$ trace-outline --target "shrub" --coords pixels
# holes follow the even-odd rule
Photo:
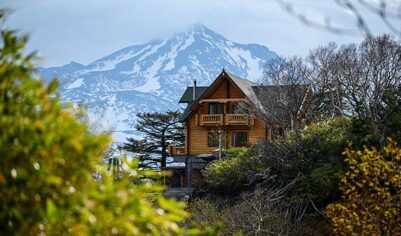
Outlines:
[[[205,199],[195,199],[188,204],[187,209],[190,215],[190,219],[196,224],[208,227],[212,227],[218,224],[222,221],[221,214],[216,205],[212,202]]]
[[[360,152],[349,148],[344,152],[349,168],[341,180],[341,184],[340,188],[343,193],[342,201],[338,203],[332,204],[327,207],[327,215],[331,220],[333,232],[338,235],[398,235],[401,228],[401,150],[395,142],[391,141],[388,145],[380,150],[373,148],[366,148]]]
[[[344,171],[346,167],[341,153],[347,147],[348,143],[353,137],[351,130],[352,125],[350,119],[345,117],[336,117],[312,125],[298,132],[289,133],[286,137],[266,144],[263,149],[263,160],[270,169],[271,175],[276,177],[274,180],[275,184],[284,185],[289,183],[296,179],[298,180],[288,195],[293,201],[308,205],[311,200],[319,207],[325,206],[329,202],[338,199],[339,195],[338,188],[338,184],[340,176]]]
[[[256,156],[258,152],[257,153],[257,149],[255,146],[251,146],[246,148],[240,149],[229,149],[225,151],[225,154],[226,158],[248,158],[254,156]]]
[[[239,201],[234,205],[225,207],[222,211],[222,217],[224,226],[222,231],[226,235],[232,235],[235,233],[240,232],[249,235],[288,235],[293,225],[291,215],[286,212],[285,207],[280,200],[280,199],[284,193],[281,189],[269,189],[257,188],[251,192],[242,193]]]
[[[233,156],[228,155],[228,157],[221,160],[215,161],[209,164],[204,171],[204,179],[208,187],[212,190],[221,193],[235,193],[247,189],[252,186],[256,180],[252,178],[256,173],[264,173],[266,168],[261,161],[257,156],[253,156],[254,150],[252,149],[246,149],[243,151],[235,151]]]
[[[345,165],[341,153],[347,147],[349,140],[353,140],[352,125],[351,119],[344,117],[337,117],[318,123],[312,125],[298,132],[288,133],[285,137],[269,142],[262,146],[260,156],[255,148],[247,149],[244,151],[231,151],[227,158],[211,163],[204,172],[206,185],[215,192],[234,193],[252,189],[256,183],[263,181],[268,181],[272,185],[284,186],[298,179],[297,183],[289,193],[293,200],[307,203],[312,199],[319,207],[339,198],[338,184],[340,175],[344,173]]]

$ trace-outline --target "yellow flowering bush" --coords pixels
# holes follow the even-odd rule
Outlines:
[[[349,169],[342,178],[340,189],[343,193],[341,202],[329,205],[326,210],[327,216],[330,218],[334,234],[339,235],[400,235],[401,229],[401,149],[396,142],[389,140],[389,144],[380,150],[373,148],[361,150],[353,150],[348,148],[344,153],[347,158],[344,160],[349,164]]]

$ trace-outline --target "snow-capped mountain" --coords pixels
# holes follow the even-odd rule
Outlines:
[[[149,111],[161,111],[172,110],[180,108],[178,101],[184,90],[196,79],[199,85],[209,85],[221,71],[224,68],[229,72],[254,81],[261,78],[264,64],[277,55],[266,47],[256,44],[241,44],[233,42],[201,25],[194,25],[184,32],[177,34],[167,40],[156,40],[143,44],[124,48],[85,66],[75,62],[70,63],[60,67],[38,68],[38,71],[46,80],[57,77],[60,83],[60,92],[64,101],[82,104],[87,108],[91,120],[95,121],[104,128],[114,132],[114,137],[119,141],[125,141],[125,137],[135,134],[135,113]]]

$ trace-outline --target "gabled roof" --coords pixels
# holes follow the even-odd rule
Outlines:
[[[252,88],[254,86],[259,86],[259,85],[253,82],[242,78],[227,72],[226,73],[229,77],[240,90],[250,99],[254,98],[255,96],[254,92]]]
[[[191,103],[189,102],[193,101],[193,87],[187,87],[187,88],[182,96],[179,101],[179,103]],[[197,86],[195,89],[195,95],[196,95],[195,99],[196,99],[209,87],[207,86]]]
[[[228,73],[223,69],[222,71],[212,83],[209,87],[202,87],[202,93],[199,93],[199,97],[197,91],[196,94],[197,96],[195,101],[193,101],[188,102],[188,105],[184,111],[182,116],[180,120],[183,122],[184,121],[189,117],[191,113],[193,108],[206,93],[211,88],[217,83],[222,76],[226,76],[230,80],[251,100],[256,97],[253,91],[252,86],[257,86],[257,84],[248,80],[243,79],[238,76]],[[180,100],[186,101],[189,99],[187,99],[189,95],[188,94],[192,95],[192,91],[191,93],[188,89],[193,87],[188,87],[184,94]],[[191,99],[192,100],[192,96]]]
[[[307,91],[309,87],[308,85],[302,85],[294,86],[294,88],[289,87],[292,85],[261,85],[224,71],[224,69],[217,77],[209,87],[200,87],[200,89],[196,91],[196,97],[195,101],[192,101],[192,87],[188,87],[184,94],[180,100],[180,104],[182,102],[188,103],[188,105],[184,111],[182,116],[180,120],[183,122],[189,117],[193,109],[198,102],[202,99],[205,94],[207,94],[210,88],[214,87],[215,84],[218,83],[221,77],[224,76],[228,79],[243,92],[246,97],[258,107],[261,109],[273,109],[272,113],[273,112],[280,114],[284,111],[283,105],[279,98],[280,96],[280,92],[284,89],[292,89],[295,96],[294,97],[299,103],[300,108],[301,106]],[[273,101],[273,103],[269,103],[269,107],[266,107],[263,101],[266,99]]]

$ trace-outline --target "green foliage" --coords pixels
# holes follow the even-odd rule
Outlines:
[[[137,122],[136,129],[144,134],[144,140],[136,140],[133,138],[128,138],[127,142],[122,148],[129,151],[142,154],[142,165],[147,168],[147,163],[151,163],[150,166],[156,166],[159,162],[161,167],[166,167],[167,147],[170,145],[175,144],[181,145],[184,141],[184,129],[179,120],[182,114],[178,111],[169,111],[165,113],[153,112],[137,113]],[[159,157],[155,159],[154,155],[158,155]],[[156,165],[151,162],[157,162]]]
[[[184,205],[173,200],[166,199],[161,195],[162,187],[145,182],[140,181],[141,172],[135,171],[137,164],[132,165],[133,172],[123,175],[116,181],[114,177],[104,174],[104,179],[98,182],[94,181],[91,175],[95,170],[104,150],[110,141],[108,135],[102,134],[98,135],[90,133],[87,125],[82,122],[84,117],[81,111],[74,110],[71,106],[60,105],[60,97],[56,94],[57,82],[53,81],[47,87],[41,79],[35,78],[32,62],[34,54],[26,56],[22,53],[27,40],[27,36],[19,37],[14,31],[5,30],[1,31],[0,66],[0,154],[2,161],[0,168],[0,227],[3,235],[38,235],[42,234],[53,235],[109,235],[113,234],[128,235],[143,235],[212,234],[217,232],[194,230],[185,230],[177,225],[188,217],[184,209]],[[5,15],[0,11],[0,17]]]
[[[347,147],[349,141],[355,140],[358,135],[353,133],[353,124],[351,119],[344,117],[336,117],[314,124],[298,132],[287,133],[285,137],[269,142],[262,146],[259,153],[254,148],[243,151],[230,151],[227,158],[211,163],[205,170],[205,182],[213,194],[231,194],[235,196],[241,195],[241,198],[235,197],[235,204],[231,206],[224,206],[222,210],[223,232],[231,232],[241,231],[245,233],[256,231],[255,225],[259,225],[262,232],[276,232],[293,235],[312,234],[320,232],[328,233],[328,223],[319,215],[314,215],[315,208],[322,209],[329,203],[339,199],[340,195],[338,189],[340,177],[346,171],[346,164],[342,155],[343,150]],[[309,230],[310,224],[316,225],[313,230]],[[301,221],[296,218],[306,213]],[[274,201],[267,200],[269,195]],[[245,190],[251,192],[244,195]],[[210,199],[217,199],[213,195]],[[263,222],[257,221],[264,218]],[[277,189],[275,194],[273,189]]]
[[[352,125],[351,131],[354,135],[354,139],[352,141],[353,145],[357,147],[361,147],[364,145],[370,146],[375,145],[378,143],[378,138],[374,131],[375,129],[371,122],[355,117],[351,117]]]
[[[341,184],[340,188],[343,193],[342,201],[328,206],[327,209],[327,215],[331,220],[333,231],[336,235],[398,235],[401,226],[401,149],[395,142],[390,140],[389,144],[381,150],[364,148],[363,151],[348,149],[344,152],[349,168],[341,180]]]
[[[263,147],[261,155],[257,156],[257,150],[253,148],[242,151],[230,151],[227,158],[211,163],[206,169],[204,173],[207,186],[214,191],[229,193],[235,193],[252,188],[256,183],[267,180],[273,185],[285,186],[298,179],[292,190],[288,195],[294,200],[306,203],[311,199],[319,206],[338,198],[339,193],[338,188],[339,177],[346,169],[341,153],[347,147],[348,141],[354,139],[354,134],[352,134],[352,123],[349,118],[341,117],[337,117],[310,126],[299,132],[289,133],[284,137],[268,143]]]
[[[225,150],[225,152],[224,154],[226,158],[247,158],[258,155],[257,154],[257,148],[252,146],[247,148],[241,149],[231,149]]]
[[[213,202],[203,199],[196,199],[188,203],[187,209],[190,215],[190,219],[197,224],[200,225],[208,227],[212,227],[222,222],[222,215],[218,208],[217,207]]]
[[[258,157],[254,155],[255,150],[251,148],[241,151],[231,151],[227,153],[228,155],[227,157],[221,160],[213,162],[207,166],[204,172],[204,179],[207,185],[211,190],[216,191],[222,193],[235,193],[253,186],[253,179],[248,178],[257,173],[264,173],[265,167],[261,161]]]
[[[306,202],[310,200],[314,201],[319,206],[323,206],[329,202],[338,198],[339,194],[337,189],[340,175],[344,172],[346,167],[341,154],[353,136],[351,132],[351,123],[350,119],[343,117],[338,117],[315,124],[307,128],[300,133],[297,138],[294,133],[287,142],[293,143],[292,151],[289,155],[292,164],[287,168],[282,168],[279,173],[272,173],[278,175],[278,180],[282,175],[284,183],[290,181],[300,174],[299,180],[294,187],[293,193],[293,197],[301,201]]]

